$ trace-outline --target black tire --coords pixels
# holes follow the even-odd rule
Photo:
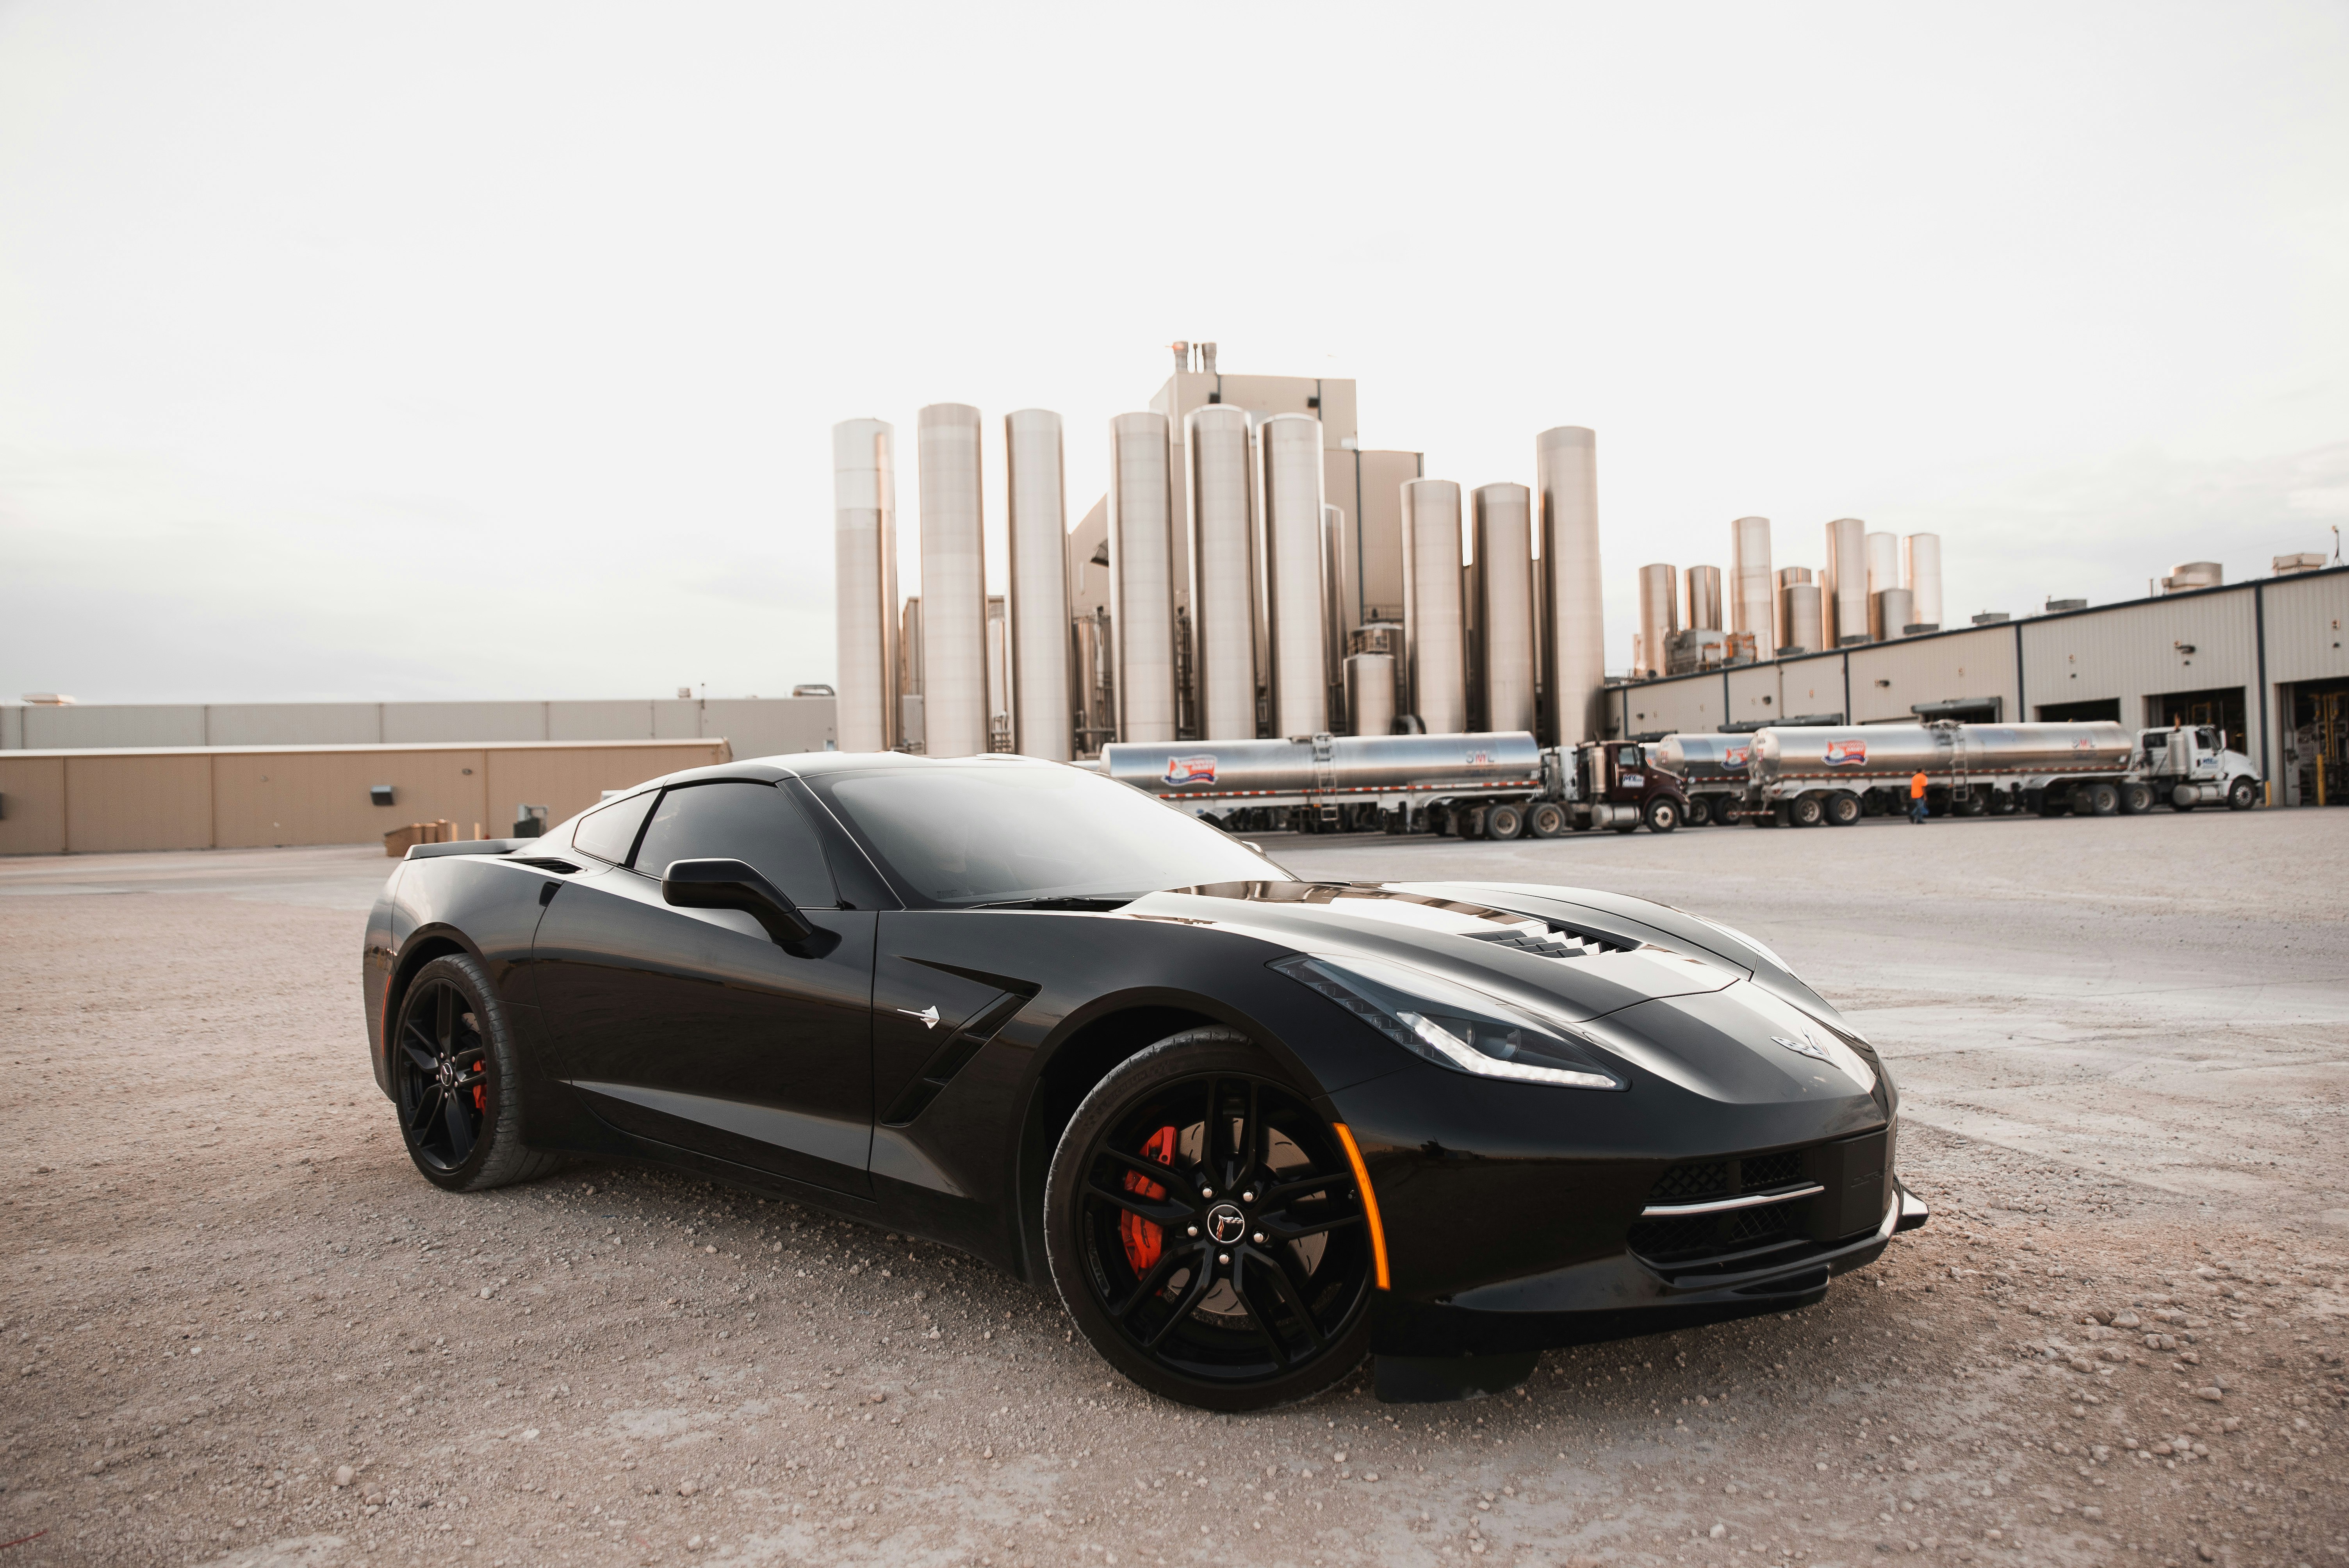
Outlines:
[[[1846,792],[1839,792],[1829,798],[1825,806],[1826,819],[1829,825],[1848,826],[1857,823],[1862,815],[1861,803],[1857,796]]]
[[[529,1149],[523,1140],[521,1057],[508,1015],[482,964],[468,954],[437,956],[416,972],[404,994],[388,1044],[394,1097],[404,1143],[416,1168],[431,1182],[449,1191],[476,1191],[543,1177],[560,1165],[559,1156]]]
[[[2118,791],[2118,810],[2125,815],[2138,815],[2150,810],[2154,803],[2154,794],[2150,786],[2141,781],[2130,781],[2120,785]]]
[[[2119,792],[2114,785],[2107,783],[2099,783],[2087,788],[2087,814],[2095,817],[2111,817],[2119,813]]]
[[[1537,839],[1553,839],[1569,830],[1571,825],[1566,808],[1553,801],[1537,801],[1528,809],[1526,819],[1527,830]]]
[[[1491,807],[1485,814],[1484,837],[1495,841],[1508,841],[1517,839],[1524,832],[1526,819],[1525,808],[1515,803],[1504,802]]]
[[[1793,826],[1807,828],[1821,825],[1825,818],[1825,808],[1821,798],[1816,794],[1807,794],[1798,797],[1789,803],[1789,820]]]
[[[1364,1207],[1342,1142],[1259,1048],[1233,1030],[1207,1026],[1168,1037],[1119,1065],[1088,1094],[1060,1139],[1048,1177],[1044,1217],[1048,1264],[1064,1306],[1099,1354],[1144,1389],[1200,1408],[1253,1410],[1305,1399],[1349,1375],[1368,1353],[1374,1266]],[[1217,1217],[1236,1224],[1231,1241],[1214,1235]],[[1228,1126],[1229,1137],[1212,1139],[1210,1130]]]
[[[1651,831],[1657,833],[1670,833],[1679,826],[1682,818],[1680,803],[1675,799],[1659,795],[1649,801],[1643,813],[1644,821]]]
[[[2249,777],[2239,777],[2230,783],[2225,801],[2230,810],[2240,811],[2251,810],[2257,802],[2257,791],[2255,782]]]
[[[1685,825],[1692,828],[1707,826],[1712,819],[1710,803],[1707,797],[1700,795],[1689,798],[1685,818]]]

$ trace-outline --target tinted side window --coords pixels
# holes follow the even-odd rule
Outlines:
[[[747,861],[801,907],[828,908],[837,902],[820,841],[799,805],[781,789],[761,783],[733,781],[677,787],[664,792],[636,852],[636,870],[657,878],[673,861],[726,857]]]
[[[649,791],[597,808],[582,818],[574,831],[572,844],[586,854],[615,863],[625,863],[647,813],[656,797]]]

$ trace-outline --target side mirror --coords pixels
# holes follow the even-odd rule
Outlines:
[[[752,915],[777,944],[790,949],[808,942],[817,931],[792,902],[747,862],[731,859],[699,859],[671,861],[663,874],[661,884],[664,902],[677,907],[736,910]]]

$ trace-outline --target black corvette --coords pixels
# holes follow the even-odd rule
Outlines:
[[[1055,1288],[1094,1346],[1136,1383],[1193,1405],[1238,1410],[1303,1398],[1374,1356],[1382,1397],[1447,1398],[1521,1381],[1542,1349],[1801,1306],[1927,1215],[1894,1176],[1898,1094],[1872,1047],[1764,945],[1728,928],[1639,898],[1541,885],[1304,882],[1215,829],[1085,770],[1010,758],[946,760],[825,753],[701,768],[646,785],[530,840],[419,846],[393,872],[365,934],[365,995],[375,1068],[419,1171],[444,1189],[474,1191],[540,1174],[566,1154],[651,1161],[926,1236]]]

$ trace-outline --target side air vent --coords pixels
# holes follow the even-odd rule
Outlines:
[[[1020,1011],[1035,994],[1031,991],[1024,993],[1002,993],[978,1011],[941,1045],[914,1080],[897,1096],[881,1119],[883,1126],[902,1127],[915,1120],[953,1078]]]

